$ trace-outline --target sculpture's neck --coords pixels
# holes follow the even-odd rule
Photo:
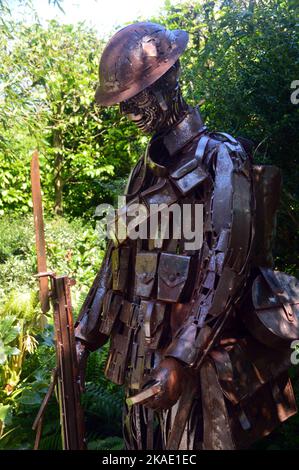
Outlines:
[[[171,165],[171,159],[177,155],[186,145],[190,143],[198,136],[206,132],[206,127],[203,122],[197,107],[193,108],[188,106],[188,109],[180,120],[173,124],[168,131],[152,138],[148,146],[146,155],[147,165],[153,172],[159,176],[162,176],[168,172],[166,166],[170,163]]]
[[[155,130],[155,136],[163,134],[168,132],[182,120],[190,108],[189,106],[183,98],[179,84],[177,86],[173,92],[173,94],[170,98],[169,96],[165,97],[163,93],[156,92],[156,98],[160,101],[160,105],[163,110],[162,118],[158,124]]]
[[[176,122],[163,136],[163,144],[167,149],[169,155],[172,156],[173,155],[190,142],[198,135],[206,131],[206,127],[205,127],[199,111],[197,107],[193,108],[189,106],[181,119]]]

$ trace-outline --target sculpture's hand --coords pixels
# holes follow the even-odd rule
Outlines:
[[[160,391],[150,398],[147,399],[142,403],[146,406],[153,409],[167,409],[173,406],[177,401],[181,395],[184,384],[185,369],[180,362],[173,358],[169,357],[161,361],[158,367],[152,373],[150,377],[143,386],[144,389],[155,383],[159,384]]]
[[[85,378],[87,361],[89,354],[89,352],[84,343],[78,339],[76,339],[76,349],[77,359],[79,372],[80,388],[82,394],[85,390]]]

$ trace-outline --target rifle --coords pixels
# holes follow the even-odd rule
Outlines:
[[[86,449],[86,444],[84,436],[84,416],[80,401],[80,385],[75,342],[74,330],[71,305],[70,286],[74,282],[66,276],[56,276],[54,273],[46,272],[44,273],[39,273],[37,277],[49,277],[51,282],[50,297],[53,305],[55,336],[56,358],[57,366],[52,373],[52,381],[49,389],[42,403],[41,407],[33,425],[33,430],[37,430],[36,440],[34,448],[38,449],[41,436],[41,431],[44,413],[49,400],[56,386],[57,387],[60,413],[60,420],[62,435],[62,446],[64,450],[82,450]]]
[[[51,384],[33,424],[33,430],[36,430],[36,437],[34,449],[38,449],[41,437],[44,414],[48,403],[56,387],[58,395],[62,436],[62,446],[64,450],[84,450],[86,446],[84,435],[84,416],[80,401],[80,386],[71,303],[70,286],[73,282],[66,276],[57,276],[53,273],[47,271],[43,216],[38,153],[36,150],[32,157],[31,170],[32,195],[35,227],[39,283],[40,287],[40,298],[43,315],[49,310],[49,296],[53,305],[56,353],[56,367],[52,372]],[[52,285],[49,293],[48,278]]]

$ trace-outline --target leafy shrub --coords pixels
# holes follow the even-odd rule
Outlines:
[[[40,405],[50,383],[50,372],[55,364],[55,351],[49,340],[52,328],[48,327],[46,332],[39,335],[39,345],[35,352],[26,360],[22,375],[23,380],[18,386],[18,395],[15,399],[14,408],[14,413],[10,413],[8,425],[8,434],[0,440],[0,448],[17,449],[32,449],[34,444],[34,433],[31,428]],[[123,446],[121,435],[121,422],[123,394],[122,389],[108,382],[103,376],[103,367],[107,353],[107,345],[99,352],[91,353],[86,375],[89,381],[92,377],[95,382],[87,381],[86,390],[82,397],[82,404],[84,409],[86,424],[86,432],[88,447],[92,449],[100,449],[119,448]],[[59,420],[58,404],[55,395],[50,400],[45,414],[42,438],[40,444],[40,449],[49,450],[61,449],[61,434]],[[95,364],[97,373],[91,373]]]
[[[0,439],[3,435],[5,427],[9,422],[11,418],[11,414],[17,409],[17,398],[19,391],[18,387],[20,382],[23,365],[26,355],[34,353],[37,347],[37,341],[34,335],[38,332],[40,313],[36,296],[33,292],[19,291],[12,291],[5,302],[0,308],[0,406],[1,410],[0,425]]]
[[[100,238],[92,222],[87,223],[81,219],[76,219],[69,221],[60,217],[45,220],[46,249],[48,260],[48,269],[59,274],[67,274],[75,279],[78,284],[72,290],[75,311],[80,301],[80,293],[86,293],[92,282],[102,259],[104,247],[104,242]],[[37,271],[34,231],[32,216],[17,216],[13,218],[9,216],[2,216],[0,220],[0,300],[5,298],[12,289],[30,289],[37,290],[37,282],[34,276]]]
[[[96,110],[93,101],[93,87],[96,80],[97,56],[101,47],[93,32],[82,27],[62,26],[52,21],[47,29],[39,25],[25,27],[8,22],[0,39],[0,74],[6,84],[6,96],[0,111],[0,215],[9,212],[27,214],[31,208],[29,165],[31,149],[37,144],[42,151],[40,160],[46,212],[48,217],[59,203],[53,190],[58,174],[63,188],[63,208],[69,216],[84,216],[86,220],[46,219],[46,231],[49,269],[75,277],[78,283],[72,290],[74,308],[77,313],[99,265],[103,252],[103,245],[98,238],[89,219],[98,203],[111,202],[120,192],[129,168],[139,155],[148,140],[114,108]],[[298,146],[297,131],[299,123],[298,108],[290,103],[290,82],[298,78],[298,29],[296,25],[296,1],[270,0],[259,2],[248,0],[207,1],[166,2],[164,14],[154,19],[168,27],[186,29],[190,34],[189,46],[182,59],[182,87],[190,102],[195,105],[201,99],[201,110],[210,129],[222,130],[253,139],[260,147],[255,156],[257,162],[275,164],[282,167],[285,187],[279,218],[276,257],[276,266],[291,273],[298,273],[298,264],[295,257],[298,241]],[[37,287],[33,275],[37,272],[32,217],[14,217],[6,215],[0,221],[0,299],[3,306],[0,330],[0,419],[2,423],[0,448],[32,448],[34,438],[31,425],[50,379],[50,370],[54,363],[53,330],[51,322],[42,334],[33,326],[39,316],[32,302],[36,297]],[[103,375],[103,366],[107,353],[106,345],[101,352],[90,354],[87,371],[87,389],[83,399],[87,420],[87,432],[90,449],[121,448],[120,427],[122,389],[107,382]],[[288,421],[256,447],[284,449],[298,448],[298,416]],[[61,448],[57,402],[54,396],[49,404],[41,446],[44,450]],[[76,67],[69,69],[71,45],[77,46]],[[15,80],[11,81],[11,67],[16,71]],[[296,393],[298,397],[298,379],[295,373]],[[16,34],[15,41],[11,39],[11,30]],[[24,344],[32,349],[24,352]],[[40,105],[37,119],[37,101]],[[31,339],[26,342],[27,331]],[[39,344],[35,350],[35,339]]]
[[[5,216],[0,220],[0,278],[2,302],[0,309],[0,437],[0,448],[33,448],[34,434],[31,429],[33,420],[50,383],[50,373],[55,364],[52,317],[48,315],[48,325],[42,332],[40,328],[40,311],[38,300],[36,279],[32,276],[37,272],[32,217],[19,217],[13,218]],[[71,222],[58,217],[46,220],[45,225],[48,262],[48,269],[60,273],[65,273],[77,280],[77,284],[72,290],[74,311],[78,311],[93,280],[101,260],[103,244],[92,224],[76,219]],[[95,380],[96,388],[89,382],[84,400],[86,404],[87,426],[92,422],[91,430],[94,439],[102,435],[107,438],[108,427],[112,436],[119,430],[120,404],[119,395],[113,385],[107,382],[103,376],[103,367],[107,353],[107,345],[100,354],[96,352],[91,354],[87,374],[87,381]],[[41,448],[61,448],[57,400],[53,397],[47,411],[43,437],[41,441]],[[115,394],[115,407],[107,406],[110,391]],[[101,398],[101,404],[94,406],[94,396]],[[111,413],[112,408],[115,412],[115,419]],[[8,243],[4,243],[7,235]],[[110,422],[110,427],[105,424]]]

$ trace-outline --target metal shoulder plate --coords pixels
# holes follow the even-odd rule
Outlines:
[[[204,134],[199,140],[195,152],[195,154],[191,156],[189,155],[181,160],[171,169],[169,177],[171,181],[180,192],[184,196],[188,194],[192,190],[193,190],[206,180],[209,176],[209,174],[205,167],[203,163],[203,158],[205,154],[209,138],[208,134]]]
[[[232,152],[237,152],[244,158],[246,158],[246,153],[240,141],[239,141],[230,135],[230,134],[222,132],[212,132],[208,135],[210,135],[211,143],[213,140],[216,144],[218,143],[222,143]]]
[[[125,190],[125,195],[129,198],[130,198],[136,195],[141,188],[142,185],[145,177],[146,170],[146,166],[144,156],[141,156],[135,166],[132,170],[129,176]]]

